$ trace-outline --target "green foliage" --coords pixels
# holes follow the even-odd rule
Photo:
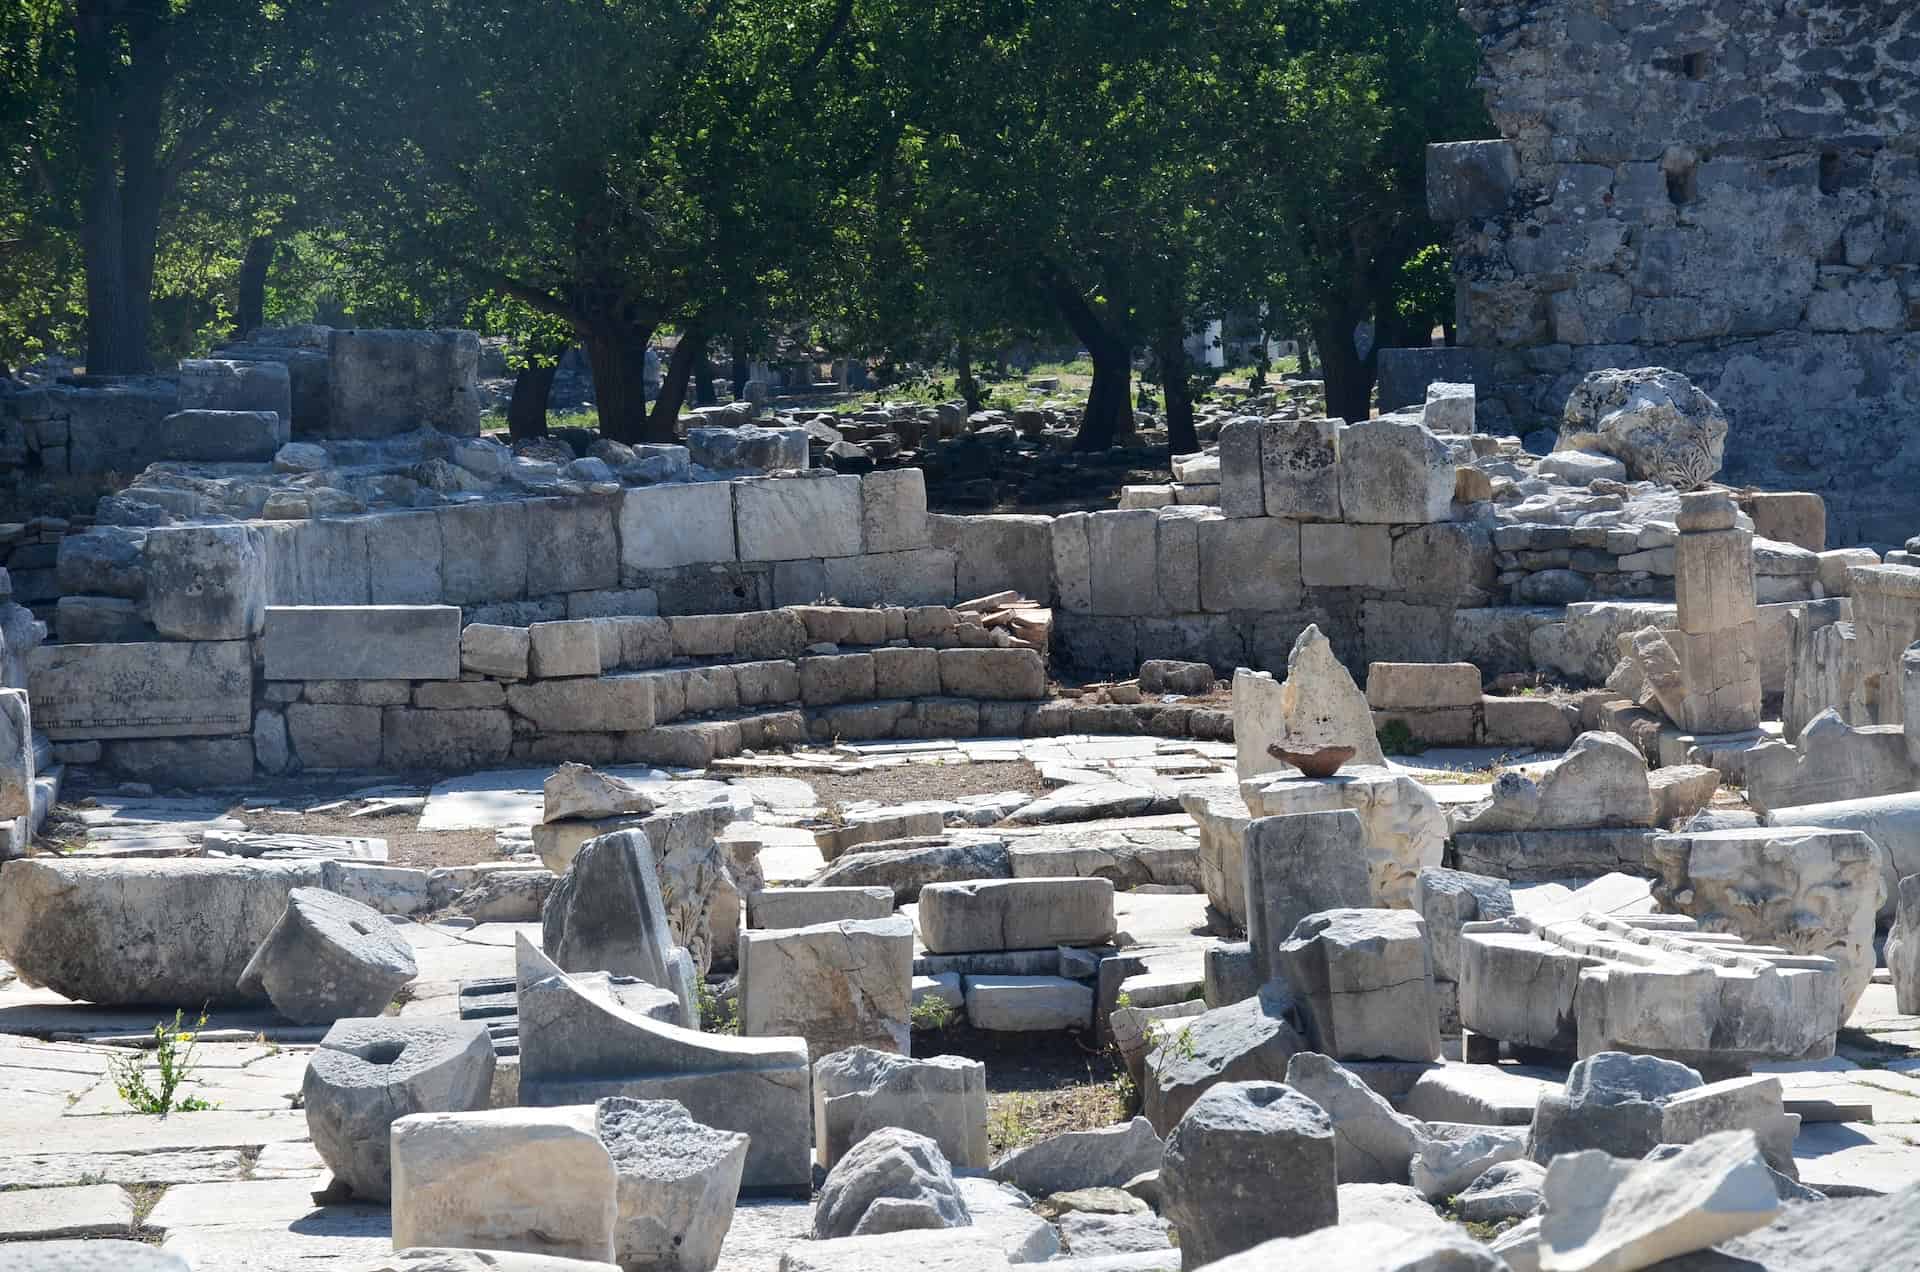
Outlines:
[[[913,1003],[910,1009],[910,1028],[915,1031],[943,1031],[955,1016],[954,1007],[944,999],[930,994]]]
[[[696,1000],[700,1016],[701,1031],[715,1034],[738,1035],[742,1027],[737,1012],[737,997],[722,999],[703,977],[695,980]]]
[[[110,1074],[120,1097],[138,1113],[160,1115],[171,1113],[210,1110],[218,1106],[198,1097],[177,1098],[178,1088],[192,1077],[197,1047],[196,1031],[205,1028],[207,1017],[204,1010],[190,1028],[183,1028],[183,1012],[177,1009],[172,1022],[158,1021],[154,1028],[153,1060],[158,1069],[157,1087],[149,1083],[146,1071],[147,1056],[144,1050],[110,1060]]]
[[[1404,720],[1394,719],[1376,731],[1376,736],[1384,754],[1391,756],[1417,756],[1426,750],[1425,744],[1417,740]]]

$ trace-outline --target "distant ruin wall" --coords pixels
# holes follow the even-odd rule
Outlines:
[[[1483,39],[1482,87],[1503,140],[1431,148],[1428,192],[1435,218],[1454,223],[1459,342],[1482,353],[1483,417],[1502,406],[1519,432],[1554,424],[1569,389],[1589,369],[1664,364],[1685,372],[1718,399],[1732,423],[1724,480],[1819,491],[1829,499],[1832,542],[1900,542],[1915,531],[1920,511],[1920,6],[1905,0],[1464,0],[1461,13]]]

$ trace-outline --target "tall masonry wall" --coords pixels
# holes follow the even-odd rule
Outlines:
[[[1472,348],[1483,419],[1502,408],[1521,432],[1553,422],[1571,387],[1590,369],[1661,364],[1682,371],[1718,400],[1732,424],[1724,480],[1820,491],[1829,501],[1832,543],[1904,541],[1920,508],[1920,6],[1904,0],[1464,0],[1462,11],[1484,46],[1483,90],[1503,140],[1431,147],[1428,196],[1436,219],[1454,224],[1459,343]]]

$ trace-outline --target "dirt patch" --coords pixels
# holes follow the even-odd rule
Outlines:
[[[947,800],[1016,790],[1039,795],[1047,789],[1034,765],[1024,760],[961,764],[907,763],[854,774],[823,774],[802,770],[788,773],[808,783],[815,791],[822,808],[868,800],[894,804],[925,800]]]
[[[266,833],[286,833],[332,836],[367,836],[387,839],[390,865],[423,868],[471,865],[501,860],[492,830],[417,830],[418,812],[398,811],[359,817],[347,816],[345,810],[332,813],[291,814],[235,808],[228,814],[245,822],[249,830]]]
[[[982,1061],[987,1069],[989,1146],[994,1156],[1054,1134],[1110,1126],[1130,1116],[1124,1084],[1125,1069],[1113,1049],[1093,1050],[1090,1035],[1070,1033],[1007,1034],[978,1031],[960,1023],[939,1030],[917,1031],[913,1041],[915,1054],[950,1054]]]

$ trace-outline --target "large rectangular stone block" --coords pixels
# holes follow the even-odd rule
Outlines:
[[[292,420],[291,378],[287,367],[281,363],[212,359],[182,359],[179,363],[179,406],[181,411],[209,410],[220,411],[272,411],[282,420],[283,437]]]
[[[1102,878],[1038,878],[1029,878],[929,884],[921,890],[918,905],[919,926],[926,949],[933,954],[949,954],[1012,949],[1031,949],[1062,945],[1100,945],[1112,937],[1116,928],[1113,882]]]
[[[334,329],[330,334],[329,428],[333,436],[377,438],[428,427],[457,436],[472,436],[479,432],[480,408],[477,383],[479,340],[471,331],[367,330]]]
[[[826,558],[823,563],[824,593],[847,605],[947,605],[956,600],[955,576],[956,558],[953,552],[937,548],[920,548],[903,551],[871,553],[850,557]]]
[[[262,538],[246,525],[160,527],[149,532],[145,546],[148,605],[152,622],[161,635],[180,640],[205,641],[243,639],[259,631],[268,596],[267,574]]]
[[[734,523],[734,482],[699,482],[631,488],[622,494],[619,514],[620,562],[623,573],[671,568],[699,563],[738,560]]]
[[[1328,418],[1269,421],[1261,430],[1260,461],[1266,514],[1301,521],[1341,521],[1339,421]]]
[[[855,476],[746,480],[735,483],[735,526],[741,561],[772,561],[857,555],[861,550],[861,513],[860,478]]]
[[[1047,594],[1055,607],[1069,612],[1084,614],[1092,612],[1089,530],[1090,513],[1072,512],[1054,518],[1051,529],[1052,583]]]
[[[977,516],[935,515],[928,518],[934,546],[950,551],[956,559],[956,596],[962,600],[1010,589],[1036,599],[1047,594],[1052,573],[1053,537],[1051,518],[1028,514],[1004,514]]]
[[[1372,893],[1367,864],[1366,832],[1358,814],[1345,808],[1269,817],[1257,817],[1248,822],[1244,837],[1245,900],[1248,937],[1262,983],[1280,972],[1278,952],[1302,917],[1320,910],[1371,905]],[[1328,791],[1327,799],[1337,801],[1340,794]]]
[[[1087,523],[1091,608],[1096,615],[1137,615],[1155,613],[1158,602],[1157,577],[1157,513],[1152,510],[1115,510],[1090,514]]]
[[[381,605],[433,605],[445,602],[441,530],[438,512],[431,510],[380,513],[366,518],[369,602]]]
[[[1197,613],[1200,608],[1200,577],[1197,521],[1214,515],[1210,511],[1196,507],[1187,515],[1161,515],[1156,524],[1156,586],[1161,612],[1177,614]]]
[[[867,553],[891,553],[926,547],[931,544],[924,475],[919,468],[899,468],[869,473],[861,477],[861,518],[863,551]]]
[[[369,768],[381,751],[382,722],[381,707],[298,702],[288,706],[286,713],[287,739],[304,770]]]
[[[1342,518],[1353,523],[1420,524],[1447,520],[1455,486],[1455,466],[1446,445],[1419,423],[1399,417],[1371,419],[1351,426],[1339,435],[1340,506]]]
[[[460,676],[461,612],[453,606],[269,607],[262,643],[267,680],[454,680]]]
[[[314,519],[291,523],[291,532],[286,539],[272,539],[274,552],[282,551],[291,546],[290,568],[284,570],[276,564],[271,570],[274,580],[269,603],[285,605],[366,605],[371,600],[368,517]]]
[[[1301,580],[1307,587],[1366,587],[1386,589],[1393,587],[1392,540],[1387,526],[1337,523],[1307,523],[1300,527]]]
[[[507,692],[510,709],[531,721],[542,732],[635,732],[651,728],[655,724],[652,687],[643,674],[617,674],[591,678],[575,678],[509,685]]]
[[[1262,476],[1262,421],[1253,417],[1231,419],[1219,432],[1220,511],[1228,518],[1265,516]]]
[[[420,709],[396,706],[383,709],[381,721],[381,760],[389,769],[458,772],[500,765],[510,757],[514,731],[507,711],[500,709]]]
[[[871,920],[848,920],[805,927],[749,930],[740,937],[740,1016],[743,1036],[804,1036],[813,1060],[854,1045],[907,1054],[909,1050],[913,939],[913,926],[903,915]]]
[[[444,603],[460,605],[518,599],[527,595],[528,565],[528,523],[526,503],[516,502],[458,504],[442,507],[436,512],[440,523]]]
[[[1692,633],[1710,632],[1752,621],[1756,604],[1751,531],[1736,529],[1682,533],[1675,545],[1675,590],[1681,631]]]
[[[614,525],[614,504],[598,498],[531,500],[527,506],[527,583],[530,594],[537,595],[615,588],[620,584],[620,548]]]
[[[1198,526],[1201,577],[1200,596],[1203,610],[1219,613],[1237,610],[1284,610],[1299,604],[1301,583],[1301,531],[1299,523],[1272,517],[1201,521]]]
[[[138,738],[236,734],[251,729],[252,665],[247,641],[40,646],[29,654],[29,689],[37,727],[55,741],[97,738]]]
[[[279,448],[289,440],[287,419],[273,410],[230,410],[190,409],[163,417],[153,441],[160,455],[166,459],[208,463],[263,462],[271,460]]]
[[[986,699],[1026,700],[1046,697],[1046,674],[1044,661],[1036,651],[1027,649],[983,649],[945,649],[939,651],[939,668],[942,691],[949,696]]]

